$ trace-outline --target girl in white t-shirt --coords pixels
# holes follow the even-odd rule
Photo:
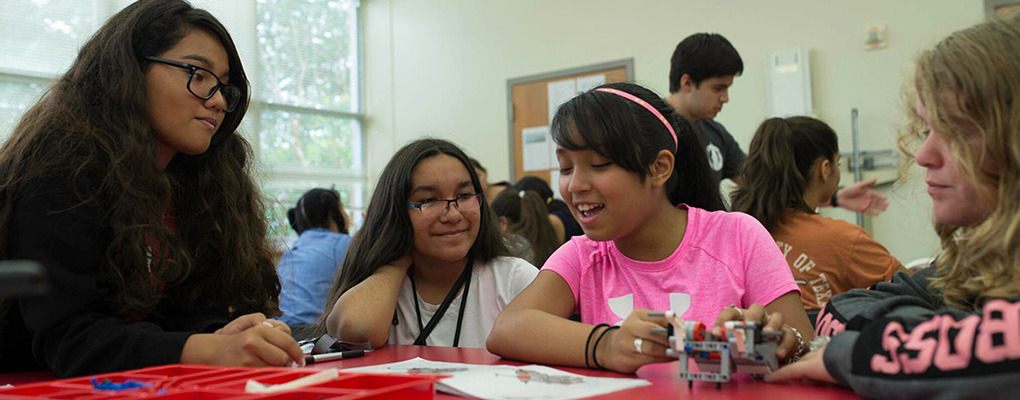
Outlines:
[[[781,252],[762,225],[746,214],[724,212],[718,186],[711,173],[706,154],[690,123],[679,117],[655,93],[634,84],[618,83],[604,85],[579,95],[559,108],[551,125],[560,169],[559,190],[586,234],[568,241],[548,259],[538,277],[500,316],[487,342],[488,350],[505,357],[541,363],[602,368],[630,374],[646,363],[677,360],[665,355],[668,344],[665,333],[651,333],[667,325],[666,319],[649,317],[649,311],[672,310],[685,319],[720,328],[723,321],[742,316],[744,320],[765,322],[764,329],[784,331],[777,356],[783,361],[806,351],[805,341],[810,340],[810,324],[800,303],[798,290]],[[573,313],[580,314],[580,323],[566,319]]]
[[[405,146],[396,153],[384,169],[372,197],[364,223],[353,239],[331,294],[329,314],[325,322],[328,333],[338,340],[355,343],[370,342],[374,348],[389,343],[482,348],[497,315],[538,274],[534,266],[518,258],[506,257],[507,251],[494,216],[488,207],[479,180],[466,155],[455,144],[439,139],[421,139]]]

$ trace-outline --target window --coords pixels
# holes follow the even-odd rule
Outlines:
[[[257,0],[258,82],[253,82],[258,119],[257,142],[262,162],[268,166],[265,190],[276,202],[276,221],[283,221],[285,225],[272,227],[278,236],[290,231],[286,224],[286,209],[293,206],[305,190],[314,186],[336,186],[353,221],[359,224],[365,201],[365,173],[362,146],[360,83],[358,1],[289,0]]]
[[[37,101],[49,83],[46,79],[28,77],[4,73],[0,73],[0,141],[5,140],[11,133],[15,126],[27,109]]]
[[[294,235],[287,221],[286,212],[304,192],[313,187],[336,187],[355,226],[360,223],[366,200],[366,177],[363,153],[361,98],[359,0],[191,0],[196,7],[205,8],[218,18],[232,34],[251,81],[252,102],[241,129],[253,144],[257,157],[258,176],[263,192],[268,198],[271,235],[278,238]],[[0,140],[6,140],[23,114],[73,61],[80,46],[112,15],[128,4],[131,0],[14,0],[0,17]]]
[[[4,11],[0,16],[0,85],[0,140],[6,140],[25,111],[36,102],[53,80],[66,70],[76,55],[78,49],[98,27],[106,13],[99,1],[53,0],[16,0],[12,4],[4,3]]]

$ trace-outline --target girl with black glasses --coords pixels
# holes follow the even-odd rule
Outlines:
[[[280,285],[266,233],[263,200],[250,175],[251,145],[236,131],[248,107],[248,81],[229,33],[213,16],[180,0],[141,0],[116,13],[82,48],[72,66],[25,115],[0,151],[0,258],[37,260],[45,266],[53,289],[49,295],[8,300],[1,308],[0,355],[3,369],[47,368],[61,376],[82,375],[171,363],[281,366],[304,359],[286,324],[266,318],[277,314]]]

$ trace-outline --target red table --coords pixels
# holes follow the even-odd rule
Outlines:
[[[717,390],[715,383],[697,382],[689,389],[687,381],[678,378],[679,362],[647,365],[638,370],[637,377],[650,381],[651,385],[603,395],[591,399],[734,399],[769,398],[826,400],[831,399],[859,399],[857,395],[846,389],[829,386],[790,385],[770,384],[752,379],[746,375],[740,374]],[[397,362],[418,357],[434,361],[456,362],[489,365],[524,365],[529,364],[505,360],[482,349],[471,349],[401,345],[389,345],[363,357],[311,365],[308,368],[337,368],[341,369]],[[0,385],[9,383],[16,385],[56,378],[49,372],[29,372],[27,373],[0,374]],[[553,366],[564,371],[588,376],[634,378],[634,375],[625,375],[612,372]],[[436,392],[436,399],[445,400],[463,398]]]
[[[21,372],[0,374],[0,386],[6,385],[8,384],[16,386],[20,384],[24,384],[57,379],[57,377],[52,373],[48,371],[30,371],[28,372]]]
[[[636,377],[650,381],[652,385],[612,393],[590,399],[744,399],[762,398],[767,399],[809,399],[816,400],[839,399],[859,399],[860,397],[848,390],[840,387],[772,384],[754,380],[747,375],[740,374],[717,390],[715,383],[695,382],[694,387],[689,389],[687,381],[678,378],[679,366],[678,362],[647,365],[638,370]],[[455,362],[490,365],[524,365],[531,364],[505,360],[482,349],[471,349],[401,345],[388,345],[360,358],[311,365],[312,368],[348,368],[391,363],[418,357],[434,361]],[[634,378],[634,376],[605,371],[552,366],[565,371],[588,376],[626,378]],[[437,392],[435,399],[447,400],[464,398]]]

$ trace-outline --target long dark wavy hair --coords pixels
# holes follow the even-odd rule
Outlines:
[[[458,159],[468,171],[475,193],[483,193],[479,179],[468,157],[458,146],[446,140],[426,138],[409,143],[395,153],[384,169],[375,188],[362,226],[352,239],[342,266],[335,280],[322,320],[326,318],[341,295],[370,276],[381,267],[402,257],[414,247],[413,229],[407,206],[412,188],[412,172],[421,161],[439,155],[447,155]],[[508,255],[508,251],[500,233],[496,219],[487,202],[482,200],[480,212],[480,224],[478,234],[468,254],[478,263],[486,263],[498,256]]]
[[[555,114],[551,128],[553,140],[560,146],[569,150],[592,150],[628,171],[638,173],[643,181],[651,172],[649,168],[662,149],[675,153],[674,169],[665,187],[668,198],[673,205],[685,204],[711,211],[724,210],[718,184],[713,176],[703,144],[696,134],[693,127],[685,118],[677,116],[672,108],[652,91],[633,83],[613,83],[600,86],[579,95],[561,106]],[[624,91],[645,101],[662,114],[673,128],[677,136],[676,145],[666,126],[649,111],[640,105],[615,94],[597,91],[600,87]]]
[[[0,252],[7,256],[8,228],[14,199],[27,184],[40,179],[66,179],[69,188],[82,181],[97,182],[87,193],[76,193],[83,203],[96,202],[109,212],[106,216],[113,237],[105,251],[105,276],[115,293],[110,305],[116,315],[133,316],[152,311],[160,300],[160,283],[178,300],[195,307],[238,315],[255,311],[277,316],[280,285],[267,241],[263,199],[251,176],[251,146],[236,131],[248,108],[249,84],[233,41],[221,23],[209,13],[180,0],[141,0],[123,9],[108,20],[81,49],[72,66],[21,119],[12,136],[0,149]],[[148,119],[145,73],[151,64],[144,58],[167,51],[195,28],[217,36],[229,57],[230,83],[242,89],[243,99],[234,111],[228,112],[205,153],[198,155],[177,154],[162,173],[157,166],[156,135]],[[151,279],[139,279],[140,274],[147,276],[147,240],[161,245],[162,268],[152,268]],[[164,220],[173,215],[175,228],[164,226]]]
[[[770,232],[781,224],[786,213],[791,209],[814,213],[804,200],[804,193],[810,183],[812,166],[823,159],[835,163],[838,150],[838,139],[834,131],[824,122],[809,117],[769,118],[760,125],[750,145],[747,157],[742,165],[740,174],[745,184],[732,193],[732,210],[746,213],[758,219]]]

